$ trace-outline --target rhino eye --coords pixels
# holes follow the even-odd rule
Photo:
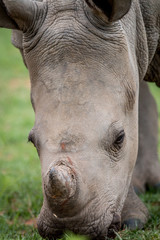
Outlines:
[[[123,129],[118,135],[116,138],[115,142],[114,140],[114,145],[116,145],[120,147],[121,147],[122,143],[123,144],[125,136],[125,133]]]

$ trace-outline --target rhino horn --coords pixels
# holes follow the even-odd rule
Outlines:
[[[60,204],[66,201],[75,195],[76,189],[76,177],[74,171],[69,167],[64,165],[60,165],[60,166],[51,167],[47,174],[44,185],[46,195],[53,199],[55,205],[56,204]]]

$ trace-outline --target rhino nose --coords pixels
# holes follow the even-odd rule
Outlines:
[[[51,168],[48,172],[47,177],[45,183],[45,189],[46,195],[47,195],[56,200],[57,199],[59,203],[62,201],[64,201],[70,198],[75,195],[76,189],[76,177],[74,172],[72,168],[65,165],[58,165],[60,166],[55,166]]]

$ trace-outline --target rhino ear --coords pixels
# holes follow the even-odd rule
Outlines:
[[[0,0],[0,27],[3,27],[13,29],[19,29],[23,31],[25,31],[27,30],[29,26],[31,26],[36,17],[38,12],[41,8],[41,2],[38,2],[30,0]]]
[[[4,4],[3,4],[2,0],[0,0],[0,27],[12,29],[18,29],[18,27],[15,21],[9,17],[9,16],[6,9]]]
[[[106,16],[108,21],[110,22],[118,20],[122,18],[129,10],[130,9],[132,0],[86,0],[87,4],[93,9],[99,13],[101,12]]]

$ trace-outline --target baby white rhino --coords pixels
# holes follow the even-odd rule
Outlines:
[[[131,229],[143,228],[148,218],[148,211],[135,192],[144,192],[147,185],[160,189],[160,167],[158,162],[157,145],[157,112],[155,103],[144,80],[154,82],[160,87],[160,0],[46,0],[42,1],[22,0],[0,0],[0,27],[13,29],[12,42],[21,52],[24,62],[30,73],[31,85],[31,100],[35,113],[35,124],[29,135],[29,139],[37,149],[38,154],[41,161],[44,202],[38,220],[38,231],[42,237],[50,239],[60,237],[66,229],[70,230],[76,233],[89,236],[93,239],[99,239],[114,238],[116,231],[125,226]]]

